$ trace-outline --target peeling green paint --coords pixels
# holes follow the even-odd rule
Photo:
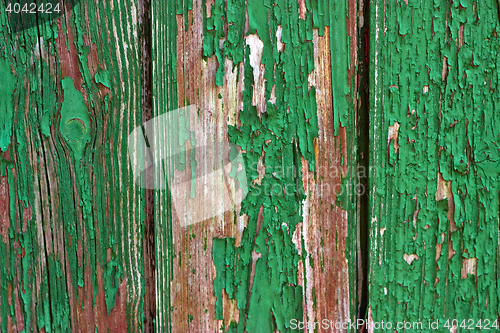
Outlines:
[[[316,90],[314,86],[309,87],[308,76],[314,69],[313,28],[320,28],[320,34],[324,35],[324,26],[330,26],[331,49],[333,89],[334,95],[333,101],[335,134],[339,135],[339,126],[346,126],[351,105],[348,99],[351,90],[348,78],[349,60],[348,38],[346,28],[347,3],[333,1],[305,2],[306,8],[303,19],[299,17],[299,1],[232,1],[225,7],[223,1],[217,0],[211,5],[211,17],[205,17],[207,3],[203,2],[204,18],[204,31],[203,48],[205,57],[215,56],[218,61],[216,84],[222,86],[225,56],[232,61],[234,68],[244,60],[244,74],[243,109],[239,111],[239,120],[243,126],[229,126],[229,141],[237,144],[245,151],[244,155],[248,185],[259,177],[256,167],[262,153],[266,171],[261,183],[251,186],[247,196],[242,203],[241,213],[249,216],[248,227],[244,230],[241,245],[235,246],[233,238],[213,239],[213,259],[217,272],[214,284],[217,319],[224,319],[222,313],[222,293],[226,292],[230,299],[235,299],[241,315],[238,324],[231,323],[229,331],[270,332],[277,330],[284,332],[291,331],[290,319],[302,319],[303,290],[297,283],[298,262],[309,254],[299,253],[292,241],[295,230],[302,219],[302,201],[305,197],[302,180],[302,157],[308,162],[310,172],[315,171],[314,140],[318,135]],[[251,46],[245,45],[253,42],[244,39],[254,33],[263,44],[261,62],[264,67],[266,109],[258,115],[257,107],[251,103],[254,92],[254,69],[251,64]],[[244,32],[245,12],[248,13],[248,34]],[[252,256],[257,256],[254,273],[252,271]],[[262,219],[262,226],[257,230],[257,219]],[[275,102],[269,102],[272,93],[276,94]],[[314,6],[322,7],[322,11],[313,11]],[[279,41],[276,34],[279,29],[282,33]],[[255,278],[249,282],[250,274],[255,274]],[[294,172],[286,172],[291,165]],[[280,42],[285,49],[279,49]]]
[[[0,268],[0,330],[61,332],[86,330],[93,331],[136,331],[142,328],[143,267],[140,241],[142,237],[140,224],[144,214],[141,190],[134,187],[124,144],[127,134],[141,122],[140,87],[137,29],[137,1],[121,2],[111,0],[99,2],[82,2],[66,12],[63,19],[46,22],[20,32],[10,27],[5,14],[5,2],[0,3],[0,138],[2,176],[8,179],[9,224],[8,243],[0,242],[0,257],[5,258]],[[108,34],[112,25],[117,37]]]
[[[11,63],[8,58],[0,57],[0,127],[0,150],[6,151],[9,144],[10,144],[12,131],[12,120],[14,109],[12,98],[12,94],[16,83],[16,78],[11,69]]]
[[[500,118],[498,114],[499,53],[500,41],[497,35],[499,20],[497,3],[490,1],[435,1],[425,6],[411,1],[377,1],[371,5],[371,122],[370,163],[374,168],[370,173],[371,211],[370,308],[374,321],[416,321],[439,320],[442,329],[447,319],[497,320],[499,313],[499,237]]]
[[[176,15],[185,13],[185,24],[188,20],[181,2],[177,1],[151,2],[152,40],[152,61],[154,70],[152,75],[159,84],[153,84],[153,118],[166,112],[179,109],[179,102],[177,88],[177,40],[178,28]],[[155,191],[154,196],[155,207],[162,207],[154,210],[155,244],[159,244],[155,247],[156,268],[156,303],[162,306],[157,308],[155,323],[156,332],[172,332],[172,314],[174,305],[172,305],[170,284],[173,279],[173,269],[177,255],[174,251],[172,227],[173,209],[171,199],[171,193],[168,189]],[[173,175],[173,166],[170,162],[166,167],[166,174]],[[156,138],[157,142],[165,142],[167,138],[166,132],[164,137],[160,136]],[[178,256],[179,266],[181,265],[181,255]],[[190,1],[186,1],[187,5]]]
[[[110,73],[106,71],[101,68],[100,67],[94,77],[95,82],[103,85],[108,88],[111,88],[111,84],[109,74]]]
[[[83,150],[90,140],[90,119],[88,114],[88,110],[84,101],[82,93],[75,88],[72,78],[67,77],[62,80],[62,87],[64,91],[64,100],[61,107],[60,130],[63,137],[74,152],[76,160],[79,161],[83,156]]]

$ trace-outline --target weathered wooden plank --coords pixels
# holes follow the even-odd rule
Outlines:
[[[164,158],[180,146],[188,151],[178,160],[170,160],[166,167],[171,183],[175,183],[173,174],[186,176],[190,195],[178,199],[179,192],[167,188],[155,190],[155,229],[157,293],[157,331],[219,331],[258,332],[291,331],[291,319],[313,323],[317,320],[347,321],[356,319],[358,266],[357,258],[358,208],[355,194],[357,157],[356,144],[356,96],[357,26],[355,1],[206,1],[196,0],[183,2],[152,2],[153,106],[153,116],[176,115],[176,109],[190,105],[195,107],[184,137],[174,139],[168,126],[154,135],[155,147],[173,140],[163,153]],[[203,181],[193,178],[203,174],[204,161],[188,147],[209,145],[213,141],[234,143],[241,148],[243,161],[238,172],[232,174],[228,183],[233,184],[235,177],[243,186],[244,200],[223,214],[200,220],[193,213],[213,208],[206,205],[212,200],[221,206],[226,198],[207,184],[224,184],[216,173]],[[179,212],[189,206],[193,215],[186,222]]]
[[[376,1],[371,4],[371,91],[370,159],[372,168],[370,176],[371,200],[371,241],[369,319],[375,322],[424,322],[422,332],[430,331],[427,323],[439,320],[440,331],[451,331],[443,326],[448,319],[473,319],[475,326],[480,319],[491,323],[498,319],[499,299],[498,277],[499,231],[500,117],[497,111],[499,101],[498,86],[498,52],[500,44],[497,34],[499,22],[497,1],[436,1],[429,3],[410,1]],[[483,331],[475,327],[471,330],[458,327],[458,331]]]
[[[6,11],[7,0],[0,3],[0,105],[1,195],[0,287],[0,326],[3,331],[52,331],[117,332],[142,330],[144,293],[142,247],[143,190],[134,186],[127,150],[127,137],[134,127],[141,124],[141,80],[138,26],[138,1],[107,0],[103,1],[83,1],[72,8],[66,6],[59,17],[31,27],[14,27],[15,21],[8,23]]]

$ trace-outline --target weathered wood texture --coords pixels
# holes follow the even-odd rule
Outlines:
[[[142,122],[139,42],[138,37],[138,1],[105,0],[101,1],[83,1],[72,10],[66,6],[64,14],[55,20],[15,32],[6,20],[5,1],[0,2],[0,208],[0,326],[2,331],[63,332],[118,332],[142,330],[144,289],[141,222],[143,217],[142,189],[134,186],[127,153],[127,135]]]
[[[358,223],[356,185],[356,98],[357,21],[355,1],[206,1],[197,0],[190,2],[152,2],[153,96],[153,116],[158,116],[188,105],[196,105],[196,118],[190,120],[191,132],[181,144],[191,146],[216,140],[234,143],[242,148],[248,193],[242,203],[223,215],[185,226],[172,204],[172,193],[168,190],[157,190],[155,196],[157,330],[163,332],[211,332],[215,331],[254,332],[291,331],[291,320],[310,321],[328,319],[335,321],[355,320],[357,311],[357,247]],[[194,204],[189,197],[184,204],[203,207],[208,197],[218,196],[210,191],[203,193],[201,181],[194,181]],[[202,165],[194,165],[188,154],[174,172],[200,173]],[[210,136],[198,137],[199,129],[206,129]],[[241,171],[232,177],[241,177]]]
[[[424,322],[424,330],[429,321],[440,320],[440,331],[450,331],[443,327],[447,319],[473,319],[475,326],[479,319],[493,321],[499,317],[499,191],[500,157],[499,74],[498,3],[493,1],[449,1],[419,2],[410,1],[374,1],[371,5],[371,69],[371,132],[370,155],[371,241],[369,317],[375,322],[392,321]],[[480,332],[479,328],[458,330]]]
[[[1,2],[0,95],[0,168],[0,259],[0,327],[6,331],[65,331],[103,332],[146,331],[171,332],[247,331],[252,332],[292,331],[293,320],[310,322],[326,319],[336,322],[354,321],[357,317],[359,266],[358,257],[357,118],[357,5],[355,1],[243,1],[158,1],[151,3],[151,31],[138,25],[148,25],[148,2],[108,0],[95,2],[82,1],[55,20],[15,31],[5,18],[5,2]],[[236,202],[226,213],[195,222],[195,218],[227,200],[196,177],[207,171],[193,147],[207,146],[215,141],[235,144],[242,149],[241,165],[225,180],[215,173],[206,176],[215,183],[239,184],[242,203]],[[185,146],[185,155],[146,170],[139,179],[133,171],[151,161],[137,150],[130,154],[130,134],[143,123],[191,104],[191,117],[178,117],[178,124],[147,138],[151,148],[163,147],[160,158]],[[156,176],[163,172],[168,176],[162,185],[175,186],[171,176],[183,175],[191,195],[181,202],[172,187],[159,188]],[[153,181],[152,188],[144,189],[137,180]],[[184,208],[191,214],[187,222],[181,214]],[[148,64],[150,50],[152,58],[151,77]]]

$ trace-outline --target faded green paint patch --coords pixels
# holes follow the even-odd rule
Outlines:
[[[76,159],[79,160],[83,157],[83,150],[90,141],[90,120],[87,107],[83,99],[83,94],[75,88],[73,78],[67,77],[62,80],[62,87],[64,91],[64,99],[61,110],[60,129],[62,136],[73,150]]]
[[[330,0],[319,4],[320,8],[324,8],[329,15],[323,15],[328,17],[329,21],[330,45],[331,69],[331,75],[334,117],[333,123],[335,136],[339,135],[339,127],[346,127],[348,124],[348,118],[351,101],[349,101],[351,90],[351,86],[347,72],[351,64],[349,39],[347,35],[347,26],[345,17],[348,12],[347,1]],[[326,20],[323,17],[321,21]]]
[[[5,152],[11,142],[12,128],[12,121],[14,109],[13,100],[13,92],[16,85],[16,77],[12,72],[11,68],[12,64],[9,58],[4,58],[0,56],[0,150]]]
[[[103,85],[108,88],[111,88],[111,83],[109,75],[109,73],[101,68],[100,67],[94,77],[95,82]]]

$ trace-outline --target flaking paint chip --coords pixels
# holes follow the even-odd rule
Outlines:
[[[461,274],[462,279],[466,279],[470,273],[471,274],[477,276],[476,274],[477,270],[477,260],[476,256],[471,258],[463,258]]]
[[[404,254],[404,259],[410,266],[414,260],[418,260],[419,259],[418,255],[414,254],[408,255],[409,254]]]
[[[399,122],[394,122],[394,125],[390,126],[389,125],[388,134],[388,143],[387,141],[388,146],[390,145],[391,141],[394,141],[394,147],[395,153],[397,153],[399,148],[398,139],[400,124]]]
[[[437,178],[437,187],[436,191],[435,196],[436,201],[440,201],[448,198],[448,189],[451,185],[451,181],[447,181],[443,179],[442,173],[438,171]]]

